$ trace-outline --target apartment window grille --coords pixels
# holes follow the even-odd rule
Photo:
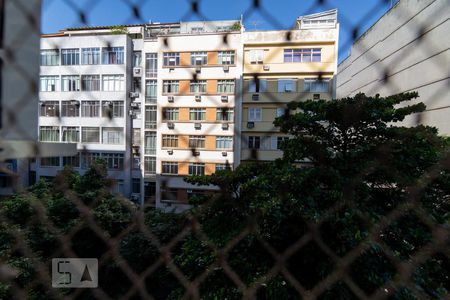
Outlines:
[[[279,93],[292,92],[296,92],[296,82],[298,82],[294,79],[279,79],[278,82],[278,91]]]
[[[205,148],[205,136],[195,135],[196,136],[191,135],[190,137],[189,135],[189,148],[196,149],[200,149]]]
[[[40,55],[40,65],[43,66],[55,66],[59,65],[59,58],[60,60],[59,50],[57,49],[50,49],[48,50],[41,50]]]
[[[124,117],[124,101],[103,101],[102,104],[102,117],[111,118],[120,118]]]
[[[175,121],[179,120],[179,108],[163,108],[162,113],[163,111],[162,119],[166,121]]]
[[[207,65],[208,61],[207,52],[191,52],[191,65]]]
[[[166,66],[176,66],[180,65],[180,53],[178,52],[167,52],[163,53],[163,65]]]
[[[61,84],[61,89],[63,92],[70,91],[80,91],[80,76],[78,75],[63,75],[61,78],[62,86]]]
[[[231,94],[235,92],[235,81],[233,80],[218,80],[217,85],[217,92],[220,93],[224,93]]]
[[[79,65],[80,63],[80,53],[79,49],[62,49],[61,52],[61,65]]]
[[[296,62],[321,62],[321,49],[319,48],[306,48],[302,49],[284,49],[284,61],[285,63]]]
[[[265,79],[255,79],[257,80],[252,79],[248,81],[249,90],[248,88],[249,93],[250,92],[257,93],[262,92],[266,92],[267,88],[267,80]]]
[[[189,114],[190,120],[198,121],[205,120],[206,120],[206,109],[204,108],[190,108],[189,110]]]
[[[304,91],[307,92],[329,92],[329,87],[330,81],[325,79],[321,80],[313,78],[306,78],[304,81]]]
[[[103,144],[112,144],[116,145],[123,144],[124,142],[124,132],[123,128],[117,127],[103,127],[102,130],[102,140]]]
[[[217,136],[216,139],[216,149],[232,149],[233,147],[233,138],[230,136]]]
[[[81,104],[81,117],[100,117],[100,101],[82,101]]]
[[[40,166],[43,167],[59,167],[60,165],[60,157],[44,157],[46,158],[41,158],[40,162]]]
[[[250,54],[250,60],[251,64],[261,64],[263,63],[264,55],[264,50],[262,49],[253,49],[255,50],[250,50],[249,56]]]
[[[205,164],[203,163],[189,163],[188,168],[188,174],[191,175],[204,175],[205,173]]]
[[[231,108],[217,108],[216,115],[216,120],[221,121],[233,121],[234,117],[234,110]]]
[[[100,75],[85,75],[81,76],[81,87],[83,91],[100,91]]]
[[[157,77],[158,64],[157,53],[147,53],[146,56],[146,67],[145,65],[146,71],[146,77],[151,77],[149,78]]]
[[[100,128],[98,127],[82,127],[82,137],[81,142],[84,143],[99,143],[100,141]]]
[[[178,135],[162,135],[162,147],[165,148],[177,148],[178,146]]]
[[[249,108],[248,111],[248,121],[252,122],[261,121],[262,119],[262,108]]]
[[[261,137],[259,136],[249,136],[248,139],[248,148],[251,149],[260,149],[261,145]]]
[[[64,117],[79,117],[79,111],[80,105],[78,101],[62,101],[61,104],[61,116]]]
[[[43,92],[54,92],[58,90],[59,80],[59,76],[51,75],[49,76],[40,76],[40,91]]]
[[[156,147],[157,139],[156,132],[145,132],[145,154],[148,155],[156,155]]]
[[[82,48],[81,51],[81,64],[86,65],[96,65],[100,64],[100,48],[96,47],[91,47],[93,48]]]
[[[142,63],[142,52],[140,51],[134,51],[133,54],[133,67],[140,67]]]
[[[102,60],[103,64],[124,64],[124,47],[106,47],[102,48]]]
[[[168,174],[177,175],[178,173],[178,163],[176,162],[162,162],[162,174]]]
[[[39,133],[40,141],[47,142],[59,142],[60,140],[60,128],[57,126],[41,126],[39,130]]]
[[[77,155],[73,156],[65,156],[62,158],[62,162],[63,166],[70,166],[74,168],[79,168],[80,166],[80,154],[78,153]]]
[[[102,78],[103,91],[125,91],[124,75],[103,75]]]
[[[139,170],[140,168],[140,161],[141,161],[139,153],[133,153],[132,162],[132,168],[136,170]]]
[[[150,129],[156,129],[157,123],[157,111],[156,106],[146,106],[145,109],[145,128]]]
[[[225,65],[231,65],[235,63],[235,52],[233,51],[219,51],[218,54],[218,64]]]
[[[132,178],[132,193],[140,193],[141,179],[139,178]]]
[[[144,169],[145,175],[155,175],[156,173],[156,157],[145,157],[144,160]]]
[[[147,103],[156,103],[157,99],[157,81],[155,80],[146,80],[146,84],[145,99]]]
[[[86,169],[90,167],[94,162],[100,158],[100,153],[92,152],[86,152],[81,154],[81,168]]]
[[[40,116],[43,117],[59,117],[59,112],[60,114],[59,107],[59,101],[45,101],[41,103],[40,108]]]
[[[134,145],[136,145],[140,146],[141,144],[141,129],[139,128],[133,128],[133,135],[132,144]]]
[[[195,80],[197,81],[192,80],[191,82],[190,80],[190,93],[206,93],[206,87],[207,83],[206,80]]]
[[[163,81],[163,92],[166,93],[178,93],[179,91],[179,81],[177,80],[165,80],[167,81]]]
[[[80,132],[78,127],[62,127],[62,141],[65,142],[80,142]]]
[[[106,161],[107,168],[110,170],[123,170],[124,168],[124,154],[122,153],[102,153],[100,157]]]
[[[204,27],[192,27],[191,30],[192,33],[199,33],[204,32]]]

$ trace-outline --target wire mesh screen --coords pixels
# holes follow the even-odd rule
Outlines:
[[[278,33],[276,50],[263,57],[265,62],[280,57],[293,63],[304,59],[313,67],[306,76],[298,69],[272,74],[285,94],[263,92],[271,84],[267,72],[279,66],[264,64],[257,51],[250,55],[246,49],[272,47],[249,28],[244,31],[240,21],[258,12],[274,29],[284,27],[261,0],[250,1],[242,16],[211,33],[192,24],[188,36],[203,36],[205,45],[188,58],[182,54],[183,47],[179,23],[149,23],[143,18],[142,7],[152,7],[152,1],[120,1],[129,9],[122,23],[135,25],[95,27],[88,14],[102,1],[83,2],[62,0],[84,26],[42,36],[41,47],[31,50],[40,54],[40,77],[27,71],[14,54],[20,50],[28,36],[41,36],[37,25],[41,22],[25,1],[1,1],[3,24],[7,5],[15,8],[28,22],[18,25],[23,33],[5,47],[2,34],[2,65],[17,71],[16,87],[24,90],[21,99],[2,99],[3,116],[16,126],[2,129],[21,132],[22,137],[39,133],[26,168],[17,170],[12,156],[1,167],[2,188],[21,185],[21,177],[28,177],[30,186],[0,200],[0,299],[398,299],[440,299],[449,298],[450,278],[449,234],[450,174],[449,140],[428,126],[426,106],[417,102],[415,91],[402,89],[393,78],[410,56],[397,57],[394,61],[376,55],[370,43],[358,43],[354,50],[371,63],[350,78],[370,71],[377,79],[362,86],[367,95],[347,93],[352,97],[333,101],[333,90],[343,88],[347,81],[336,83],[336,75],[344,72],[351,57],[342,63],[343,71],[334,70],[338,54],[369,35],[360,37],[370,15],[385,10],[389,1],[378,0],[370,12],[354,25],[349,14],[339,13],[339,30],[351,38],[342,42],[328,65],[316,61],[314,41],[302,46],[302,30],[296,27]],[[417,22],[414,0],[387,13],[411,16],[407,21],[410,38],[401,44],[419,50],[432,62],[427,74],[412,74],[407,78],[445,74],[440,88],[420,99],[429,107],[448,96],[448,17],[438,24]],[[264,134],[250,136],[255,122],[264,117],[264,111],[248,111],[257,95],[281,110],[262,131],[276,134],[273,140],[282,152],[276,161],[266,161],[263,154]],[[213,78],[221,90],[211,98],[203,60],[222,60],[218,66],[224,78]],[[18,117],[29,98],[40,95],[35,107],[40,128],[31,128]],[[187,1],[188,9],[180,19],[211,21],[201,8],[205,1]],[[78,143],[78,154],[70,155],[40,147],[41,143]],[[298,2],[299,8],[308,5],[305,15],[333,9],[329,0]],[[441,4],[426,20],[441,19],[448,11],[448,1],[426,1],[423,10]],[[221,156],[221,164],[207,164],[209,135],[222,137],[213,141]],[[70,264],[69,258],[91,258],[99,260],[95,268],[87,264],[77,271],[62,268]],[[300,75],[312,81],[301,83],[304,90],[314,84],[319,92],[299,93],[289,80]],[[185,152],[182,163],[157,157],[162,153],[172,155],[183,145]],[[411,114],[415,117],[409,128],[393,124]],[[445,34],[423,41],[424,37],[438,26]],[[174,186],[179,178],[189,192],[181,194]],[[166,201],[167,206],[159,207],[157,201],[184,198],[181,203]],[[189,67],[178,73],[177,65],[187,59]],[[186,88],[192,98],[175,99]],[[245,32],[256,36],[241,43]],[[206,122],[212,114],[217,122],[213,126]],[[255,63],[246,69],[246,55]],[[183,113],[190,122],[177,122]],[[300,45],[312,52],[294,51]],[[5,101],[14,101],[15,107],[4,106]],[[64,66],[64,71],[53,71],[56,66]],[[407,93],[384,98],[375,94],[389,95]],[[415,100],[409,107],[402,101]],[[156,40],[159,46],[145,46]],[[220,59],[208,52],[220,52]],[[449,124],[445,118],[433,121]],[[72,286],[76,278],[82,287]],[[42,180],[33,183],[37,173]]]

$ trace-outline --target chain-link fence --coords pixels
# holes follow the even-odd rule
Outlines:
[[[88,15],[101,0],[85,3],[63,0],[85,26],[45,37],[42,48],[49,52],[41,60],[41,80],[38,87],[38,76],[29,73],[16,54],[30,36],[41,36],[33,5],[27,6],[27,1],[0,1],[4,12],[8,5],[28,21],[20,25],[14,39],[2,44],[2,66],[14,71],[16,83],[23,91],[12,107],[3,104],[10,100],[2,97],[2,116],[9,122],[1,130],[19,132],[22,140],[34,140],[38,131],[17,117],[39,93],[39,142],[58,142],[105,143],[105,148],[85,146],[75,157],[68,149],[50,151],[37,142],[32,149],[25,176],[35,177],[37,167],[40,178],[52,178],[52,182],[40,181],[27,190],[3,199],[0,207],[0,298],[39,299],[192,299],[436,299],[449,297],[450,267],[449,245],[450,167],[448,141],[422,126],[424,113],[416,114],[417,131],[386,129],[385,122],[400,120],[404,111],[393,111],[398,99],[378,102],[383,115],[374,121],[356,101],[351,111],[329,107],[331,114],[324,118],[323,108],[286,106],[287,101],[275,93],[267,93],[268,101],[286,109],[279,124],[286,133],[325,136],[332,141],[344,131],[323,134],[324,120],[348,125],[356,137],[353,156],[328,160],[320,147],[309,159],[300,161],[287,157],[274,163],[249,163],[264,160],[256,147],[249,149],[250,157],[240,157],[248,164],[231,172],[218,173],[209,178],[195,177],[190,182],[200,187],[190,201],[190,208],[180,214],[155,210],[155,194],[169,194],[173,179],[156,174],[157,153],[144,153],[146,132],[158,132],[161,122],[146,122],[149,116],[169,118],[160,106],[167,106],[167,95],[140,95],[134,101],[129,92],[142,92],[148,80],[157,80],[159,73],[138,80],[133,76],[134,66],[145,66],[146,40],[160,39],[162,48],[148,52],[170,52],[176,42],[170,32],[177,24],[148,24],[140,8],[152,1],[123,0],[132,17],[124,19],[124,24],[136,23],[141,25],[90,27]],[[52,287],[53,258],[98,258],[98,287],[90,289]],[[249,144],[240,125],[245,94],[249,94],[240,71],[235,71],[236,83],[231,95],[236,100],[225,103],[218,96],[208,100],[221,120],[230,120],[229,109],[234,109],[234,121],[229,124],[225,135]],[[247,10],[237,20],[239,27],[225,29],[218,38],[205,47],[210,50],[235,48],[235,37],[243,34],[239,22],[257,12],[273,27],[282,28],[281,23],[265,6],[263,1],[249,1]],[[408,27],[416,35],[409,43],[433,58],[446,40],[445,36],[423,43],[423,37],[431,30],[428,24],[417,23],[413,6],[405,7],[401,13],[412,16]],[[355,24],[349,20],[355,17],[339,13],[340,31],[349,33],[350,39],[340,44],[339,51],[345,51],[359,38],[369,16],[386,9],[387,1],[380,1]],[[375,63],[382,87],[397,94],[393,63],[385,64],[368,49],[357,49]],[[92,44],[87,35],[82,46],[57,38],[84,30],[95,30],[96,45]],[[190,1],[182,20],[198,19],[211,21],[202,13],[202,1]],[[20,175],[7,166],[1,168],[3,186],[20,185]],[[185,142],[190,154],[186,161],[202,164],[199,142]],[[60,77],[52,79],[53,51],[68,50],[57,55],[66,69]],[[308,125],[293,117],[299,108],[322,116]],[[306,14],[333,9],[329,1],[310,1]],[[318,82],[334,82],[327,68],[319,66],[311,72]],[[295,25],[286,31],[280,45],[298,44]],[[447,84],[422,101],[428,106],[448,92]],[[136,204],[116,194],[113,190],[129,195],[152,193]],[[255,91],[259,91],[265,74],[254,72],[246,77],[255,83]],[[295,138],[284,143],[281,148],[292,155],[299,151]],[[189,82],[201,81],[203,71],[188,67]],[[84,119],[76,127],[64,117],[97,117],[97,124]],[[80,176],[68,169],[51,172],[47,168],[77,164]],[[217,135],[214,127],[200,123],[201,136]],[[95,77],[99,69],[114,64],[108,71],[112,78]],[[448,73],[447,64],[437,59],[434,71]],[[235,65],[244,64],[244,51],[235,50]],[[159,186],[147,191],[144,183],[149,176]],[[235,155],[223,164],[236,168],[239,162]],[[45,91],[66,92],[63,101]],[[69,51],[74,47],[89,49],[77,56]],[[171,135],[187,135],[178,124]],[[298,93],[292,100],[305,103],[305,94]],[[82,274],[80,281],[91,282],[93,274]],[[355,124],[362,126],[366,138],[359,136]],[[400,66],[409,56],[403,56],[394,62]],[[377,93],[379,85],[366,91],[368,95]],[[133,47],[140,47],[141,56],[134,56]],[[284,55],[284,46],[271,55]],[[123,189],[118,183],[129,180],[129,186]],[[280,128],[274,125],[266,130],[273,133]],[[144,30],[142,38],[133,28]],[[366,161],[361,160],[359,151],[364,152]],[[104,164],[93,163],[100,158],[104,158]],[[124,44],[125,54],[116,48]],[[430,5],[448,1],[428,1]],[[77,98],[76,93],[81,91],[84,99]],[[66,275],[58,266],[56,273]],[[83,73],[77,80],[70,76]],[[125,128],[122,136],[116,128]],[[132,180],[139,179],[134,190]],[[113,74],[127,74],[120,79]],[[100,94],[112,91],[114,96]],[[41,49],[35,48],[36,59]],[[297,120],[297,127],[288,125]]]

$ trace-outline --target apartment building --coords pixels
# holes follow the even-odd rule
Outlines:
[[[275,118],[284,114],[287,107],[287,103],[291,101],[301,101],[309,99],[322,99],[329,100],[334,97],[334,83],[337,70],[337,60],[339,29],[339,25],[337,21],[337,9],[321,13],[305,16],[298,18],[295,29],[288,31],[252,31],[243,33],[243,82],[241,158],[242,161],[261,160],[272,160],[281,157],[282,153],[279,149],[280,142],[289,137],[280,133],[278,129],[274,127],[273,122]]]
[[[449,87],[450,81],[448,66],[450,59],[450,39],[445,37],[450,35],[450,6],[448,0],[400,0],[387,12],[352,45],[351,54],[338,66],[337,85],[337,94],[338,98],[352,96],[360,92],[372,96],[379,93],[382,97],[405,92],[417,91],[420,97],[412,101],[408,105],[423,101],[427,107],[426,111],[419,116],[415,115],[407,117],[402,124],[406,126],[416,126],[418,119],[423,124],[437,127],[442,135],[450,136],[450,91]]]

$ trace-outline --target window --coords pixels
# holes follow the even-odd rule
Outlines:
[[[190,83],[190,93],[206,93],[206,80],[195,80],[197,81],[191,80]]]
[[[81,104],[81,117],[100,117],[100,101],[82,101]]]
[[[61,65],[79,65],[80,63],[80,53],[79,49],[62,49],[61,52],[61,57],[62,55],[61,61]]]
[[[165,80],[167,81],[163,81],[163,93],[178,93],[179,91],[179,81],[177,80]]]
[[[82,138],[81,142],[84,143],[99,143],[100,141],[100,128],[98,127],[82,127]]]
[[[250,58],[250,62],[253,64],[261,64],[263,63],[264,51],[263,49],[256,49],[254,50],[250,50],[250,54],[249,52]]]
[[[234,64],[235,56],[235,52],[233,51],[219,51],[218,54],[218,64],[226,65],[230,65]]]
[[[191,65],[206,65],[208,62],[207,56],[207,52],[192,52],[191,55]]]
[[[86,169],[90,167],[96,160],[100,158],[100,153],[92,153],[88,152],[86,153],[82,153],[81,167],[84,169]]]
[[[249,108],[248,111],[248,121],[254,122],[255,121],[261,121],[262,119],[262,108]]]
[[[79,142],[80,140],[80,135],[79,128],[77,127],[62,127],[62,141],[65,142]]]
[[[189,115],[190,120],[200,121],[201,120],[205,120],[206,118],[206,109],[204,108],[190,108],[189,111],[190,112]]]
[[[106,47],[102,48],[102,60],[103,64],[124,64],[124,47]]]
[[[41,50],[40,55],[40,62],[41,66],[54,66],[59,65],[59,50],[57,49],[52,49],[50,50]]]
[[[132,144],[135,145],[140,146],[141,144],[141,129],[139,128],[133,128]]]
[[[146,84],[145,99],[147,103],[156,103],[157,97],[157,81],[155,80],[146,80]]]
[[[79,110],[80,106],[79,101],[73,100],[69,101],[62,101],[61,104],[61,116],[64,117],[79,117]]]
[[[144,169],[145,175],[155,175],[156,173],[156,157],[145,157],[144,160]]]
[[[296,80],[294,79],[279,79],[278,82],[278,91],[279,93],[290,92],[296,92]]]
[[[156,106],[146,106],[145,109],[145,128],[150,129],[156,129],[157,123],[157,111]]]
[[[234,112],[233,108],[217,108],[216,113],[216,120],[221,121],[233,121],[234,119]]]
[[[57,101],[42,101],[40,107],[40,116],[43,117],[59,117],[59,102]]]
[[[177,121],[179,118],[179,108],[163,108],[163,112],[162,119],[168,121]]]
[[[167,188],[165,189],[161,189],[161,201],[178,201],[178,191],[177,189],[169,188],[171,189]]]
[[[140,51],[134,51],[133,54],[133,67],[140,67],[142,62],[142,52]]]
[[[303,49],[285,49],[284,52],[284,61],[285,63],[294,62],[321,62],[321,49],[319,48],[305,48]]]
[[[146,67],[145,65],[146,71],[146,77],[157,77],[157,71],[158,67],[157,62],[157,53],[147,53],[146,56]]]
[[[177,175],[178,173],[178,163],[176,162],[162,162],[162,174],[172,174]]]
[[[100,91],[100,75],[84,75],[80,78],[82,78],[81,83],[82,86],[81,87],[83,91]]]
[[[102,104],[102,117],[113,118],[119,118],[124,117],[124,101],[103,101]]]
[[[176,135],[162,135],[162,147],[165,148],[177,148],[178,146],[178,136]]]
[[[41,158],[40,163],[41,167],[59,167],[60,165],[60,157],[44,157],[46,158]]]
[[[101,157],[106,160],[108,170],[123,170],[124,166],[124,154],[120,153],[102,153]]]
[[[57,91],[57,87],[59,84],[59,76],[56,76],[53,75],[49,76],[40,76],[40,91],[43,92],[53,92]]]
[[[96,65],[100,64],[100,48],[96,47],[92,48],[82,48],[81,51],[81,64],[86,65]]]
[[[203,163],[189,163],[188,168],[189,175],[204,175],[205,171],[205,164]]]
[[[80,166],[80,154],[78,153],[77,155],[73,156],[66,156],[62,158],[63,167],[64,166],[70,166],[74,168],[79,168]]]
[[[124,132],[123,128],[117,127],[103,127],[102,130],[102,138],[103,144],[116,144],[114,145],[123,144],[124,142]]]
[[[281,108],[277,108],[276,111],[276,117],[281,117],[285,115],[286,109],[282,107]]]
[[[228,164],[215,164],[215,169],[216,173],[218,171],[227,170],[231,170],[231,165],[227,163]]]
[[[190,135],[192,136],[189,136],[189,148],[196,149],[206,148],[205,147],[205,136],[196,135],[194,136]]]
[[[180,65],[180,55],[178,52],[174,52],[170,53],[167,52],[163,54],[163,65],[166,66],[176,66]]]
[[[156,136],[156,132],[145,132],[145,138],[144,136],[145,142],[145,154],[148,155],[156,155],[156,144],[157,140]]]
[[[260,148],[261,138],[262,137],[256,136],[249,136],[248,139],[248,148],[251,149],[258,149]]]
[[[249,85],[249,92],[253,92],[255,93],[262,92],[266,92],[267,88],[267,80],[263,79],[259,79],[257,78],[256,80],[252,79],[248,81]]]
[[[62,91],[80,91],[80,76],[76,75],[63,75],[61,78],[62,83],[61,88]]]
[[[204,31],[204,27],[200,27],[202,26],[198,27],[192,27],[191,30],[192,33],[199,33]]]
[[[124,79],[124,75],[103,75],[102,78],[103,91],[124,91],[125,89]]]
[[[59,136],[60,134],[59,127],[55,126],[41,126],[39,132],[40,141],[47,142],[59,142],[60,140]]]
[[[229,136],[217,136],[216,139],[216,149],[232,149],[233,147],[233,137]]]
[[[132,178],[132,193],[138,193],[136,194],[140,193],[141,179],[139,178]]]
[[[304,81],[304,91],[307,92],[329,92],[329,80],[321,80],[313,78],[306,78]]]
[[[140,157],[139,153],[133,153],[132,162],[132,168],[135,170],[139,170],[140,168]]]
[[[289,138],[285,136],[279,136],[277,137],[272,137],[273,141],[272,149],[275,150],[279,150],[282,148],[280,147],[282,142],[288,140]]]
[[[235,81],[233,80],[218,80],[217,85],[217,92],[220,93],[234,93],[235,91]]]

